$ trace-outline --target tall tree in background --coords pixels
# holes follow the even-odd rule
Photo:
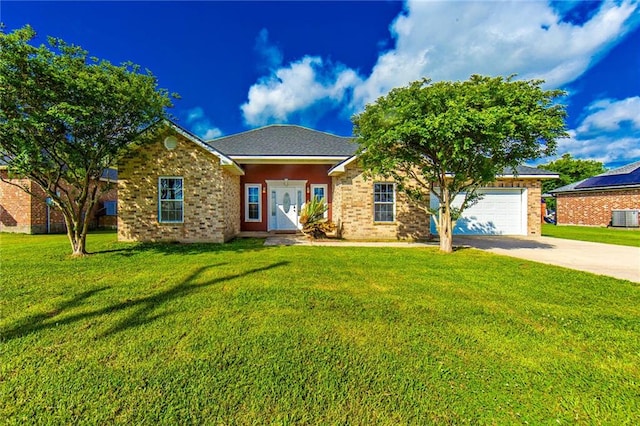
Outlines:
[[[36,35],[30,25],[7,34],[0,27],[0,152],[7,164],[10,177],[29,178],[41,188],[63,214],[73,255],[86,255],[86,238],[91,211],[99,199],[101,187],[97,184],[104,169],[115,165],[117,157],[134,142],[142,140],[141,130],[166,117],[166,108],[172,106],[168,92],[157,87],[157,81],[150,71],[141,72],[140,67],[131,63],[116,66],[106,61],[91,57],[81,48],[49,36],[47,45],[35,46],[31,44]]]
[[[557,138],[565,137],[565,108],[554,101],[565,93],[558,90],[542,90],[540,80],[515,81],[511,78],[474,76],[469,81],[432,83],[428,80],[417,81],[406,87],[393,89],[385,96],[366,106],[364,112],[353,116],[354,132],[361,147],[359,152],[362,164],[368,176],[392,177],[403,192],[420,207],[429,212],[429,193],[438,199],[440,206],[438,211],[432,212],[440,238],[440,250],[447,252],[453,251],[452,231],[456,220],[465,209],[478,199],[477,189],[494,181],[506,168],[513,170],[524,161],[552,154],[555,150]],[[466,194],[460,209],[452,208],[453,199],[460,193]]]
[[[603,163],[593,160],[582,160],[573,158],[570,153],[565,153],[558,159],[545,164],[539,165],[538,168],[559,173],[560,177],[557,179],[543,181],[542,192],[548,192],[552,190],[602,173],[606,171]]]

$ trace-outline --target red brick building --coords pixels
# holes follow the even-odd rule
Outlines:
[[[60,233],[67,232],[63,216],[60,210],[46,202],[47,197],[43,190],[36,184],[28,179],[13,179],[14,182],[27,187],[33,194],[29,194],[19,187],[6,182],[9,178],[6,167],[0,169],[0,194],[0,232],[8,232],[34,234],[51,233]],[[117,224],[116,208],[117,196],[117,189],[115,184],[112,189],[102,195],[98,204],[93,210],[93,219],[90,224],[90,228],[115,228]],[[117,173],[113,170],[107,170],[101,180],[105,184],[110,181],[113,185],[117,179]]]
[[[615,226],[626,226],[619,223],[611,223],[615,211],[625,211],[628,217],[637,217],[640,210],[640,161],[556,189],[550,192],[557,198],[557,208],[556,217],[558,225]],[[633,224],[626,224],[627,227],[633,227]]]

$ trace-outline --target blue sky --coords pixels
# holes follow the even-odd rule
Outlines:
[[[207,139],[273,123],[299,124],[341,135],[351,135],[350,116],[390,89],[424,77],[440,80],[465,80],[473,73],[545,79],[547,88],[561,88],[567,91],[568,126],[571,137],[559,142],[558,155],[567,152],[578,158],[599,160],[612,167],[640,160],[640,5],[637,0],[606,1],[508,2],[499,1],[255,2],[41,2],[0,0],[0,19],[9,31],[30,23],[38,33],[38,44],[49,34],[85,48],[92,55],[117,63],[131,61],[151,70],[159,78],[159,86],[182,95],[171,112],[181,125]]]

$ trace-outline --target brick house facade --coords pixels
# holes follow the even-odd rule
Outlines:
[[[135,241],[224,242],[244,231],[294,232],[300,229],[299,214],[304,204],[314,197],[324,198],[329,208],[326,217],[337,225],[339,236],[346,239],[413,240],[431,236],[430,217],[424,210],[413,204],[387,179],[366,179],[354,153],[357,148],[350,138],[336,136],[297,126],[274,125],[210,141],[204,141],[173,123],[167,122],[166,129],[152,142],[129,152],[119,163],[118,193],[119,197],[118,234],[120,241]],[[516,195],[517,212],[514,220],[524,224],[515,232],[519,235],[540,235],[540,211],[541,179],[556,176],[547,172],[525,167],[515,176],[504,175],[488,188]],[[505,233],[496,228],[495,233]]]
[[[362,170],[355,161],[344,168],[344,173],[333,177],[334,213],[334,218],[341,237],[347,239],[388,239],[411,240],[421,239],[429,237],[431,226],[429,214],[409,200],[405,194],[398,191],[396,201],[396,214],[394,222],[377,222],[371,217],[374,209],[373,187],[376,182],[389,182],[384,179],[365,179]],[[487,188],[518,188],[525,191],[526,201],[526,236],[541,236],[540,206],[541,192],[541,178],[525,178],[499,179]]]
[[[557,195],[557,204],[556,219],[558,224],[586,225],[587,226],[609,226],[611,223],[613,210],[640,210],[640,189],[633,190],[622,190],[600,191],[577,193],[566,193]]]
[[[401,192],[396,192],[395,209],[395,220],[389,222],[383,221],[375,221],[374,212],[374,183],[393,183],[385,179],[365,179],[362,168],[354,161],[345,168],[344,173],[332,176],[333,194],[334,198],[333,207],[333,219],[336,224],[339,236],[346,239],[385,239],[416,240],[430,237],[430,219],[426,212],[415,205]]]
[[[236,236],[240,231],[240,177],[242,170],[227,158],[204,144],[195,136],[172,124],[155,142],[137,148],[129,152],[118,164],[118,238],[122,241],[167,241],[190,242],[224,242]],[[180,182],[180,199],[166,202],[180,205],[181,217],[163,221],[160,216],[163,202],[159,187],[163,181]],[[175,142],[175,146],[165,146],[167,138]]]
[[[620,168],[609,171],[594,177],[564,186],[550,192],[557,198],[556,220],[558,225],[611,226],[613,210],[640,210],[640,162],[635,162]]]
[[[10,179],[6,169],[0,169],[0,214],[0,232],[7,232],[33,234],[54,233],[66,233],[66,227],[63,216],[60,210],[54,206],[46,203],[47,195],[36,183],[28,179]],[[112,188],[101,194],[99,202],[92,211],[91,229],[100,228],[115,228],[116,224],[115,208],[106,210],[105,205],[110,202],[116,203],[117,197],[117,189],[112,184]],[[5,181],[11,181],[27,188],[32,193],[27,193],[22,189]],[[106,185],[106,182],[101,182],[101,185]]]

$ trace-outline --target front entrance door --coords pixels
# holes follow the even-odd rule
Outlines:
[[[284,187],[270,187],[269,208],[269,230],[296,230],[300,228],[299,219],[300,211],[304,204],[304,186],[300,187],[296,186],[288,186]]]

